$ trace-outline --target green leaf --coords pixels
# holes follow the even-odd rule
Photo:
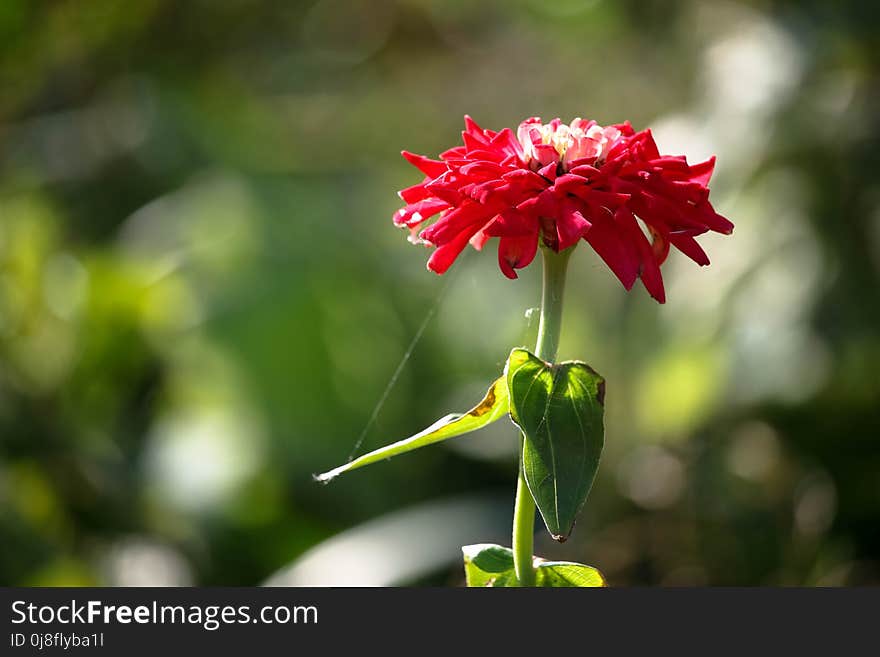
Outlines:
[[[514,572],[513,550],[498,545],[490,544],[477,544],[468,546],[462,547],[467,587],[476,587],[516,586],[516,578]]]
[[[407,452],[477,430],[499,419],[508,412],[508,397],[506,380],[503,375],[492,384],[481,402],[465,414],[450,414],[442,418],[424,430],[408,438],[373,451],[327,472],[315,476],[316,480],[326,483],[340,474]]]
[[[547,527],[554,539],[564,542],[570,534],[577,514],[583,505],[594,480],[604,442],[604,379],[583,362],[575,361],[550,364],[523,349],[513,349],[507,364],[507,380],[510,397],[510,415],[523,434],[523,468],[526,482]]]
[[[603,576],[596,568],[572,562],[538,562],[536,570],[536,585],[542,587],[603,587],[607,585]]]
[[[511,549],[493,544],[478,544],[462,547],[467,587],[517,587],[518,583],[514,570],[513,553]],[[546,561],[535,556],[532,561],[536,569],[536,587],[599,587],[606,586],[605,579],[596,568],[572,562]]]

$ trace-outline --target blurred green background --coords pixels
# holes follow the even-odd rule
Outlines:
[[[719,154],[712,200],[736,225],[734,236],[702,239],[714,264],[702,270],[677,253],[664,266],[669,302],[659,307],[640,287],[627,295],[593,251],[580,247],[572,262],[561,356],[584,358],[608,378],[607,447],[594,489],[570,542],[557,546],[542,532],[538,553],[597,565],[614,585],[831,585],[880,583],[880,84],[880,28],[871,1],[707,2],[328,0],[308,3],[3,0],[0,14],[0,584],[98,584],[462,584],[459,544],[508,540],[518,441],[508,423],[352,474],[324,487],[310,475],[422,428],[444,413],[469,408],[500,369],[511,346],[533,343],[540,268],[531,267],[514,283],[501,277],[492,250],[465,258],[443,279],[424,270],[428,253],[391,226],[397,190],[420,179],[398,154],[402,148],[432,155],[457,143],[465,112],[489,128],[513,127],[528,115],[592,118],[653,128],[662,151],[698,158]],[[360,447],[355,442],[424,318],[431,319]]]

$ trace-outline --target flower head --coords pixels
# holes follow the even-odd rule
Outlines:
[[[628,122],[607,127],[579,118],[566,125],[557,118],[546,124],[534,116],[521,123],[515,135],[508,127],[498,132],[482,128],[466,116],[463,144],[441,154],[438,161],[404,151],[402,155],[425,175],[423,182],[398,192],[406,204],[393,218],[395,224],[410,230],[410,240],[434,248],[427,267],[442,275],[469,243],[479,251],[490,239],[498,237],[498,264],[509,279],[534,259],[539,242],[556,251],[565,250],[584,238],[629,290],[639,277],[650,294],[661,303],[666,299],[660,269],[671,244],[702,266],[710,261],[694,237],[710,230],[730,235],[734,224],[715,212],[708,198],[708,183],[714,167],[714,157],[701,163],[689,165],[684,156],[661,156],[649,130],[635,132]]]

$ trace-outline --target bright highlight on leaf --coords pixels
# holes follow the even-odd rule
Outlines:
[[[492,544],[478,544],[462,547],[464,561],[467,587],[515,587],[519,585],[514,572],[513,551],[508,548]],[[536,587],[605,587],[606,582],[602,574],[595,568],[573,562],[549,561],[534,556],[533,562],[536,569]]]
[[[348,463],[316,476],[316,480],[326,483],[343,473],[366,466],[385,459],[477,430],[499,419],[509,411],[507,385],[504,375],[492,384],[481,402],[464,414],[449,414],[422,431],[408,438],[375,450]]]
[[[603,575],[596,569],[592,567],[573,562],[553,561],[541,562],[536,558],[537,585],[544,587],[603,587],[607,585]]]
[[[507,380],[510,397],[510,415],[523,433],[523,470],[527,484],[548,529],[556,540],[565,541],[571,532],[577,515],[584,503],[594,480],[604,442],[604,428],[603,424],[605,380],[583,362],[569,361],[556,364],[547,363],[524,349],[513,349],[507,367]]]

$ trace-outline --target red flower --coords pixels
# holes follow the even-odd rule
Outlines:
[[[690,166],[684,156],[661,156],[649,130],[634,132],[629,122],[608,127],[577,118],[568,126],[557,118],[545,125],[534,116],[520,124],[516,135],[508,128],[496,132],[482,128],[466,116],[463,145],[450,149],[435,160],[403,151],[403,156],[427,176],[421,183],[398,192],[407,205],[394,215],[394,224],[411,230],[411,241],[435,247],[427,267],[442,275],[469,243],[479,250],[490,238],[499,237],[498,256],[501,271],[510,278],[516,278],[515,270],[527,266],[535,256],[539,241],[559,252],[585,239],[629,290],[639,277],[652,297],[663,303],[665,296],[660,269],[671,244],[702,266],[710,261],[694,237],[710,230],[730,235],[734,224],[715,212],[708,199],[708,183],[714,167],[714,158]],[[438,219],[426,228],[422,226],[435,215]]]

